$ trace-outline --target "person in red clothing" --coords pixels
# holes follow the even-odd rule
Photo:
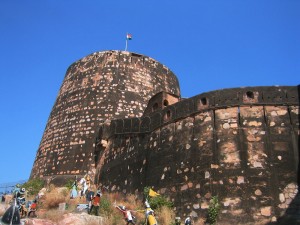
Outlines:
[[[100,201],[101,199],[101,193],[102,192],[98,191],[95,197],[92,198],[92,203],[90,211],[91,214],[95,214],[97,216],[99,216]],[[95,213],[94,212],[95,210]]]
[[[37,204],[35,199],[32,204],[29,206],[29,210],[28,217],[30,217],[31,213],[33,217],[36,217],[36,212]]]
[[[134,216],[132,216],[131,211],[126,209],[126,207],[124,206],[115,206],[118,210],[122,212],[124,216],[124,218],[127,223],[126,225],[130,225],[129,224],[135,225],[135,223],[133,221]]]

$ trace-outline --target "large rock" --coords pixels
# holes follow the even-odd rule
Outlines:
[[[3,215],[6,210],[5,204],[0,204],[0,215]]]
[[[88,215],[87,213],[83,213],[79,214],[68,213],[63,216],[63,220],[57,224],[60,225],[78,225],[95,224],[104,225],[104,218],[99,216]]]
[[[26,219],[26,221],[24,221],[24,224],[29,225],[84,225],[89,224],[100,225],[104,225],[104,218],[102,217],[89,215],[86,213],[77,214],[71,213],[70,213],[63,215],[63,216],[62,220],[57,223],[51,221],[46,219],[40,219],[36,218],[30,219]]]
[[[40,219],[34,218],[36,219],[26,219],[24,220],[24,224],[29,225],[57,225],[57,223],[55,223],[49,220],[45,219]]]

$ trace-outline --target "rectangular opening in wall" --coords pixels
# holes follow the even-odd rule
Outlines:
[[[142,57],[142,55],[134,53],[131,53],[131,56],[136,57],[140,57],[138,58]]]

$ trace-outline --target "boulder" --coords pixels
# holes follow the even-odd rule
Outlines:
[[[45,219],[39,219],[35,218],[33,219],[25,219],[23,223],[25,224],[23,225],[57,225],[57,223],[55,223],[49,220]]]
[[[95,224],[104,225],[104,218],[99,216],[88,215],[87,213],[76,214],[72,213],[69,213],[64,215],[62,221],[59,222],[58,225],[78,225]]]

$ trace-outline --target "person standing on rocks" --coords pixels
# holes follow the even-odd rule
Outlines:
[[[90,211],[90,214],[95,214],[93,215],[99,216],[100,203],[101,197],[101,192],[99,191],[98,190],[96,196],[92,198],[92,203]]]
[[[86,200],[88,204],[88,211],[89,215],[91,213],[92,205],[92,201],[94,197],[94,193],[89,187],[86,192]]]
[[[75,175],[75,179],[71,187],[71,197],[70,195],[71,199],[76,198],[78,193],[77,190],[77,178]]]

